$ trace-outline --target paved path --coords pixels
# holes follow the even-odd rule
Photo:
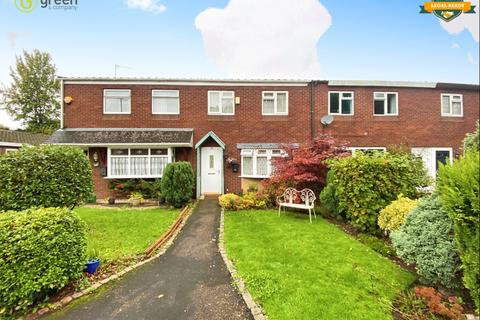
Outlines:
[[[164,255],[117,280],[107,292],[92,300],[75,306],[57,315],[62,319],[73,319],[77,320],[86,319],[202,319],[210,320],[219,319],[253,319],[244,302],[231,285],[231,278],[218,251],[217,243],[220,211],[216,200],[208,199],[200,202],[196,210],[189,219],[186,225],[173,244]]]

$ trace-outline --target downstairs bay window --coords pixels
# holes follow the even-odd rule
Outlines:
[[[274,149],[241,149],[242,174],[241,172],[242,177],[261,178],[266,178],[270,177],[273,171],[273,167],[270,160],[274,157],[280,157],[285,155],[284,150]]]
[[[162,177],[163,171],[167,164],[173,161],[173,152],[172,148],[108,148],[108,178],[158,178]]]

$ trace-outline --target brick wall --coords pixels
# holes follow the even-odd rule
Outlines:
[[[65,84],[64,95],[73,97],[73,102],[69,105],[64,105],[64,127],[69,128],[194,128],[193,144],[197,143],[208,131],[213,131],[226,145],[225,156],[235,158],[240,161],[240,152],[236,147],[236,143],[307,143],[311,137],[310,124],[310,86],[214,86],[138,85]],[[314,87],[314,135],[322,134],[321,116],[328,114],[328,91],[354,91],[354,116],[335,116],[334,122],[326,128],[325,133],[329,133],[336,137],[350,142],[350,146],[385,146],[403,144],[409,147],[452,147],[458,153],[463,138],[467,132],[473,131],[475,123],[479,116],[479,91],[413,88],[345,87],[328,87],[327,83],[321,82]],[[132,113],[128,115],[103,115],[103,89],[129,88],[132,94],[131,99]],[[236,97],[240,97],[240,104],[235,105],[235,116],[208,115],[207,104],[207,90],[234,90]],[[152,115],[151,89],[168,89],[180,90],[180,115]],[[262,91],[289,91],[289,116],[261,116]],[[398,92],[399,116],[373,116],[373,91]],[[440,93],[463,93],[463,106],[464,116],[460,118],[441,117],[440,106]],[[225,178],[224,183],[226,192],[237,192],[241,190],[240,172],[234,173],[229,166],[225,164]],[[94,168],[94,176],[98,197],[103,198],[108,196],[108,182],[101,176],[98,168]],[[196,170],[196,151],[192,148],[176,148],[176,159],[190,161]]]

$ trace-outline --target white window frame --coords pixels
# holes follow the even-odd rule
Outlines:
[[[18,149],[11,148],[7,148],[3,150],[5,151],[4,152],[5,154],[18,151]]]
[[[348,116],[353,116],[354,114],[354,92],[352,91],[328,91],[328,113],[329,115]],[[339,95],[339,111],[338,113],[334,113],[330,111],[331,96],[330,98],[331,93],[338,93]],[[351,100],[352,102],[352,109],[350,114],[344,114],[341,112],[342,108],[341,101],[342,103],[342,98],[345,100]],[[344,98],[343,95],[344,93],[351,94],[351,98]]]
[[[373,115],[376,116],[398,116],[399,114],[399,103],[398,92],[382,92],[376,91],[378,92],[373,92]],[[383,100],[384,104],[384,114],[376,114],[375,111],[375,101],[380,101],[383,99],[376,99],[375,96],[377,94],[384,94],[385,96]],[[396,98],[396,113],[387,113],[388,108],[387,104],[388,100],[388,95],[390,94],[394,94]]]
[[[173,162],[173,150],[171,147],[155,146],[119,146],[113,148],[109,147],[107,153],[107,179],[132,178],[161,178],[163,175],[151,175],[151,158],[159,157],[163,157],[167,159],[167,164]],[[148,175],[134,175],[130,174],[131,166],[131,157],[145,157],[145,155],[137,156],[131,154],[131,149],[148,149]],[[127,161],[128,175],[112,175],[111,170],[112,170],[111,161],[112,157],[127,157]],[[128,149],[128,155],[116,156],[111,154],[112,149]],[[167,155],[160,156],[160,155],[151,155],[151,149],[168,149]]]
[[[280,115],[283,116],[288,115],[289,109],[289,92],[287,91],[262,91],[262,115],[269,116],[276,116]],[[264,110],[264,104],[265,94],[273,94],[274,106],[274,112],[272,113],[265,113]],[[280,94],[285,94],[286,96],[286,111],[284,112],[278,112],[277,109],[277,96],[280,92]]]
[[[273,167],[271,163],[271,159],[277,157],[285,157],[286,155],[285,151],[280,149],[241,149],[241,177],[246,178],[258,178],[262,179],[269,178],[273,171]],[[257,172],[257,157],[267,157],[267,175],[259,175]],[[244,174],[244,157],[252,157],[252,174]],[[279,150],[281,154],[273,154],[273,150]],[[260,151],[266,151],[266,154],[259,154]]]
[[[151,94],[152,102],[152,114],[177,115],[181,114],[180,113],[180,99],[179,90],[156,89],[153,89]],[[157,98],[163,98],[172,99],[176,98],[178,101],[178,111],[176,112],[154,112],[154,99]],[[155,96],[153,95],[157,92],[176,92],[176,97],[170,96],[172,97],[161,97]]]
[[[132,104],[131,89],[104,89],[103,92],[103,113],[106,114],[131,114],[132,108]],[[127,91],[129,92],[130,104],[130,111],[128,112],[110,112],[106,111],[106,98],[107,100],[106,92],[109,91]],[[116,97],[114,96],[109,96],[114,98]],[[120,97],[124,98],[124,96],[122,96]]]
[[[208,115],[235,115],[235,91],[221,90],[209,90],[207,93],[207,103]],[[225,113],[223,112],[223,108],[222,101],[224,92],[225,93],[232,93],[232,97],[233,111],[232,113]],[[219,93],[219,112],[212,112],[210,109],[210,99],[211,101],[210,94],[212,93]]]
[[[445,93],[441,93],[440,102],[441,116],[444,117],[463,117],[463,94]],[[452,114],[453,106],[453,96],[460,96],[461,112],[459,115]],[[450,112],[448,113],[444,113],[443,110],[443,98],[444,96],[448,96],[450,99],[449,104],[449,108]]]

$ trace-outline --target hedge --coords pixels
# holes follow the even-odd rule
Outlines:
[[[349,222],[362,232],[379,233],[377,222],[379,211],[385,207],[400,194],[413,199],[417,198],[422,194],[416,188],[431,183],[421,159],[404,152],[381,152],[365,153],[357,152],[351,157],[339,158],[329,162],[330,168],[333,172],[330,183],[334,183],[334,188],[328,189],[331,194],[334,189],[334,195],[329,195],[336,198],[337,203],[336,207],[338,211],[344,211]],[[321,198],[325,203],[325,193]]]
[[[439,169],[437,183],[437,190],[440,196],[441,201],[454,223],[455,233],[455,239],[459,249],[462,262],[463,274],[463,280],[465,287],[469,289],[477,308],[480,309],[480,241],[480,201],[479,197],[480,167],[480,159],[479,152],[472,151],[454,162],[453,165],[442,165]]]
[[[17,151],[0,157],[0,210],[22,210],[34,207],[73,207],[83,202],[87,202],[91,197],[93,188],[92,179],[92,171],[88,159],[80,148],[72,147],[44,145],[35,147],[24,147]]]
[[[183,161],[179,162],[170,163],[165,167],[161,181],[161,192],[166,201],[176,207],[180,207],[186,203],[192,198],[194,189],[194,175],[192,165],[188,162]]]
[[[440,284],[450,288],[457,287],[456,277],[460,268],[460,262],[455,242],[453,236],[453,223],[437,198],[435,196],[419,200],[419,205],[407,215],[405,223],[396,231],[391,233],[391,239],[398,256],[409,263],[414,263],[419,274],[423,280],[430,284]]]
[[[42,209],[30,209],[19,212],[9,211],[0,215],[0,317],[10,314],[22,312],[35,303],[42,301],[49,294],[64,287],[70,280],[82,273],[86,259],[86,243],[85,224],[77,215],[67,208],[44,208]]]

